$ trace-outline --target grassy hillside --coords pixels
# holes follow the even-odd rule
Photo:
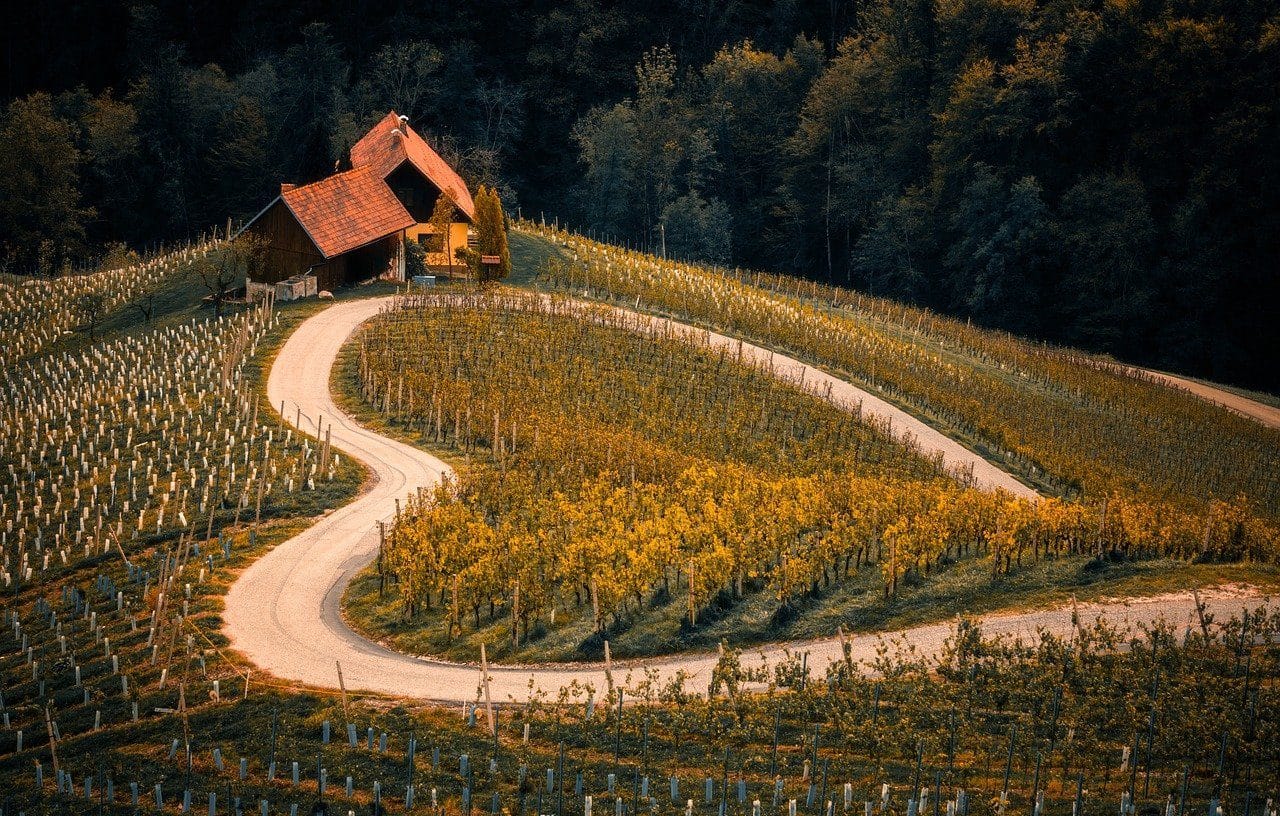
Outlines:
[[[619,657],[830,635],[838,628],[875,629],[981,611],[1119,594],[1146,594],[1216,583],[1277,584],[1275,529],[1256,518],[1229,519],[1206,538],[1200,520],[1160,504],[1113,496],[1109,524],[1099,524],[1097,510],[1079,501],[1026,502],[929,481],[907,452],[815,397],[709,350],[700,339],[647,338],[643,324],[619,315],[508,294],[486,296],[459,292],[410,300],[369,324],[346,357],[337,381],[347,410],[382,430],[441,452],[461,473],[452,488],[410,503],[390,538],[382,576],[367,572],[347,594],[347,613],[357,627],[406,651],[469,659],[486,643],[494,659],[524,662],[600,657],[605,638]],[[517,263],[548,245],[519,240]],[[1245,554],[1217,560],[1213,553],[1231,544]]]
[[[1050,640],[1031,648],[987,641],[962,626],[940,672],[890,650],[873,679],[840,667],[827,679],[807,673],[799,656],[761,677],[743,676],[730,649],[716,672],[711,700],[690,700],[631,676],[616,678],[628,704],[619,709],[617,689],[568,689],[558,698],[496,711],[497,737],[486,729],[484,708],[458,712],[405,701],[292,687],[259,674],[228,650],[220,631],[221,597],[236,573],[262,551],[307,526],[311,515],[349,500],[362,478],[359,468],[337,461],[332,482],[318,472],[313,490],[296,484],[300,466],[316,460],[315,441],[288,434],[260,399],[268,363],[292,326],[326,304],[289,304],[269,318],[249,312],[212,322],[175,297],[169,324],[148,329],[121,317],[120,334],[65,351],[38,348],[6,371],[0,477],[5,577],[0,656],[0,806],[5,814],[423,812],[452,816],[484,813],[584,813],[588,794],[597,808],[660,814],[749,815],[758,798],[761,814],[814,816],[884,801],[886,813],[905,813],[923,785],[948,813],[994,815],[1001,790],[1016,811],[1043,797],[1043,814],[1069,814],[1080,782],[1090,809],[1131,793],[1139,807],[1162,806],[1167,795],[1202,809],[1213,796],[1231,813],[1275,787],[1276,655],[1246,637],[1280,630],[1280,621],[1208,622],[1204,633],[1163,630],[1140,636],[1124,652],[1106,629],[1083,629],[1072,645]],[[1145,733],[1132,773],[1116,773],[1117,756]],[[253,466],[272,475],[258,515]],[[185,495],[186,525],[174,521]]]
[[[514,246],[530,261],[541,262],[539,284],[679,317],[764,344],[828,368],[895,401],[1010,470],[1053,493],[1099,503],[1110,495],[1134,495],[1178,507],[1213,522],[1213,502],[1230,502],[1242,496],[1250,512],[1272,519],[1280,513],[1280,432],[1181,392],[1119,373],[1108,360],[984,330],[895,303],[793,279],[674,263],[529,225]]]

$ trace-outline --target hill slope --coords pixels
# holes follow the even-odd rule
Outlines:
[[[1111,495],[1136,496],[1164,503],[1207,520],[1227,514],[1221,503],[1247,503],[1247,513],[1274,520],[1280,513],[1280,431],[1150,379],[1136,381],[1108,360],[976,328],[903,305],[793,279],[667,262],[565,233],[526,226],[522,229],[542,246],[522,250],[542,257],[540,284],[666,314],[749,339],[825,367],[898,403],[996,462],[1049,491],[1098,504]]]

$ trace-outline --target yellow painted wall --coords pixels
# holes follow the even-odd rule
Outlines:
[[[468,273],[467,267],[459,262],[454,254],[451,265],[443,253],[427,252],[426,261],[428,267],[439,268],[451,266],[450,274],[462,276]],[[456,253],[458,247],[467,247],[467,237],[469,225],[465,222],[455,222],[450,225],[450,236],[449,249],[450,253]],[[434,234],[435,230],[430,223],[419,223],[405,230],[405,235],[408,240],[419,241],[419,236]]]

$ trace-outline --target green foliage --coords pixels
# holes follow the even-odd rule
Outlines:
[[[117,270],[138,265],[140,261],[140,256],[126,245],[120,242],[113,242],[107,246],[99,265],[99,270]]]
[[[426,263],[426,252],[416,240],[405,239],[403,243],[405,258],[405,274],[407,280],[417,276],[429,274]]]
[[[267,246],[264,240],[250,233],[244,233],[232,242],[219,244],[194,262],[194,270],[212,301],[216,316],[221,317],[226,302],[235,288],[251,277],[262,278],[268,261]]]
[[[731,217],[725,204],[719,199],[705,200],[695,192],[690,192],[667,205],[662,212],[661,221],[664,231],[665,248],[669,256],[718,264],[727,264],[731,259]]]
[[[355,91],[357,105],[370,112],[384,112],[387,107],[409,117],[411,122],[418,122],[439,95],[439,75],[444,65],[444,54],[437,46],[426,40],[398,40],[382,46],[373,56],[364,77],[357,85]]]
[[[476,217],[474,227],[478,236],[474,253],[478,260],[484,256],[496,256],[501,260],[496,267],[478,262],[478,278],[485,280],[495,280],[507,277],[511,270],[511,259],[507,241],[505,217],[497,191],[481,185],[475,198]]]
[[[581,186],[583,198],[591,215],[592,223],[601,230],[616,235],[628,229],[632,210],[632,196],[638,184],[638,154],[636,150],[636,128],[634,111],[627,104],[597,107],[586,113],[575,123],[572,133],[585,169]]]
[[[1116,351],[1130,345],[1138,316],[1150,314],[1156,295],[1157,282],[1146,274],[1157,233],[1142,184],[1133,177],[1098,175],[1086,177],[1066,191],[1061,200],[1059,231],[1067,269],[1057,288],[1063,303],[1068,337],[1078,342],[1085,338],[1106,351]]]
[[[138,238],[143,231],[136,208],[144,192],[136,183],[141,157],[137,110],[126,101],[115,99],[109,90],[87,102],[81,121],[84,132],[83,152],[87,164],[81,181],[86,199],[93,202],[102,221],[111,225],[111,235],[117,238]]]
[[[51,98],[43,93],[10,102],[0,122],[0,235],[4,253],[16,267],[15,271],[32,271],[51,276],[79,249],[85,234],[85,223],[93,211],[82,207],[78,179],[82,157],[66,124],[55,116]]]
[[[18,8],[12,30],[48,32],[49,20],[74,19],[84,27],[54,50],[38,35],[13,42],[11,94],[52,93],[53,143],[20,134],[3,147],[18,171],[52,161],[67,182],[18,190],[22,175],[5,174],[6,202],[36,202],[16,213],[22,230],[4,229],[12,267],[60,269],[66,256],[81,266],[109,239],[145,246],[253,215],[273,196],[279,181],[304,182],[331,172],[354,140],[391,107],[406,115],[472,185],[499,189],[508,208],[560,218],[622,243],[685,258],[769,269],[894,296],[979,322],[1221,380],[1280,388],[1271,350],[1280,342],[1280,281],[1271,271],[1280,252],[1280,151],[1275,150],[1280,61],[1274,9],[1264,2],[931,2],[888,0],[831,4],[726,0],[712,15],[678,4],[565,0],[542,4],[450,5],[416,16],[362,6],[326,7],[322,21],[279,0],[263,0],[250,15],[192,15],[178,0],[84,4],[51,0]],[[127,49],[117,35],[130,19]]]
[[[978,164],[973,167],[973,179],[965,186],[952,221],[956,237],[944,260],[951,272],[957,300],[962,300],[973,313],[988,315],[995,323],[1014,329],[1029,329],[1033,314],[1043,308],[1038,295],[1042,288],[1042,277],[1053,253],[1051,219],[1042,198],[1043,192],[1036,178],[1026,177],[1007,186],[987,165]]]
[[[669,60],[650,55],[639,62],[634,99],[599,106],[580,118],[575,135],[586,171],[582,186],[585,224],[657,254],[664,239],[652,229],[657,212],[672,256],[780,268],[971,316],[984,323],[1175,367],[1218,366],[1218,375],[1276,382],[1273,375],[1237,365],[1239,350],[1275,342],[1277,287],[1262,273],[1268,253],[1238,240],[1239,230],[1275,235],[1275,184],[1247,184],[1234,165],[1239,147],[1266,152],[1256,113],[1237,94],[1255,98],[1278,79],[1274,67],[1261,68],[1266,38],[1250,39],[1266,18],[1250,7],[1211,12],[1178,0],[1122,6],[1101,14],[1076,3],[982,5],[879,0],[860,9],[858,25],[824,64],[799,41],[783,55],[757,53],[749,44],[723,49],[701,70],[672,71]],[[730,260],[698,240],[696,195],[708,200],[713,189],[729,214]],[[645,128],[645,112],[656,110],[671,139],[655,141]],[[1226,300],[1248,291],[1260,298],[1227,311]],[[673,223],[680,223],[678,251],[671,251]],[[1204,207],[1206,195],[1216,201],[1213,218]],[[710,134],[710,154],[697,147]],[[1278,168],[1268,159],[1266,179]]]
[[[456,206],[447,193],[442,192],[436,199],[433,209],[428,222],[432,230],[427,248],[428,252],[442,254],[445,258],[440,262],[444,265],[451,265],[455,255],[452,245],[450,228],[456,217],[457,211]]]

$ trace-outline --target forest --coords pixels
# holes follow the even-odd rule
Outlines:
[[[472,184],[497,187],[510,213],[568,223],[590,235],[681,259],[793,274],[903,300],[985,325],[1147,364],[1255,387],[1280,388],[1280,279],[1275,272],[1280,249],[1280,6],[1273,0],[784,0],[553,0],[418,6],[384,0],[363,3],[49,0],[3,11],[5,104],[0,120],[0,266],[4,272],[52,276],[95,264],[119,241],[141,249],[255,214],[283,181],[302,183],[332,173],[357,135],[390,108],[404,114]]]

